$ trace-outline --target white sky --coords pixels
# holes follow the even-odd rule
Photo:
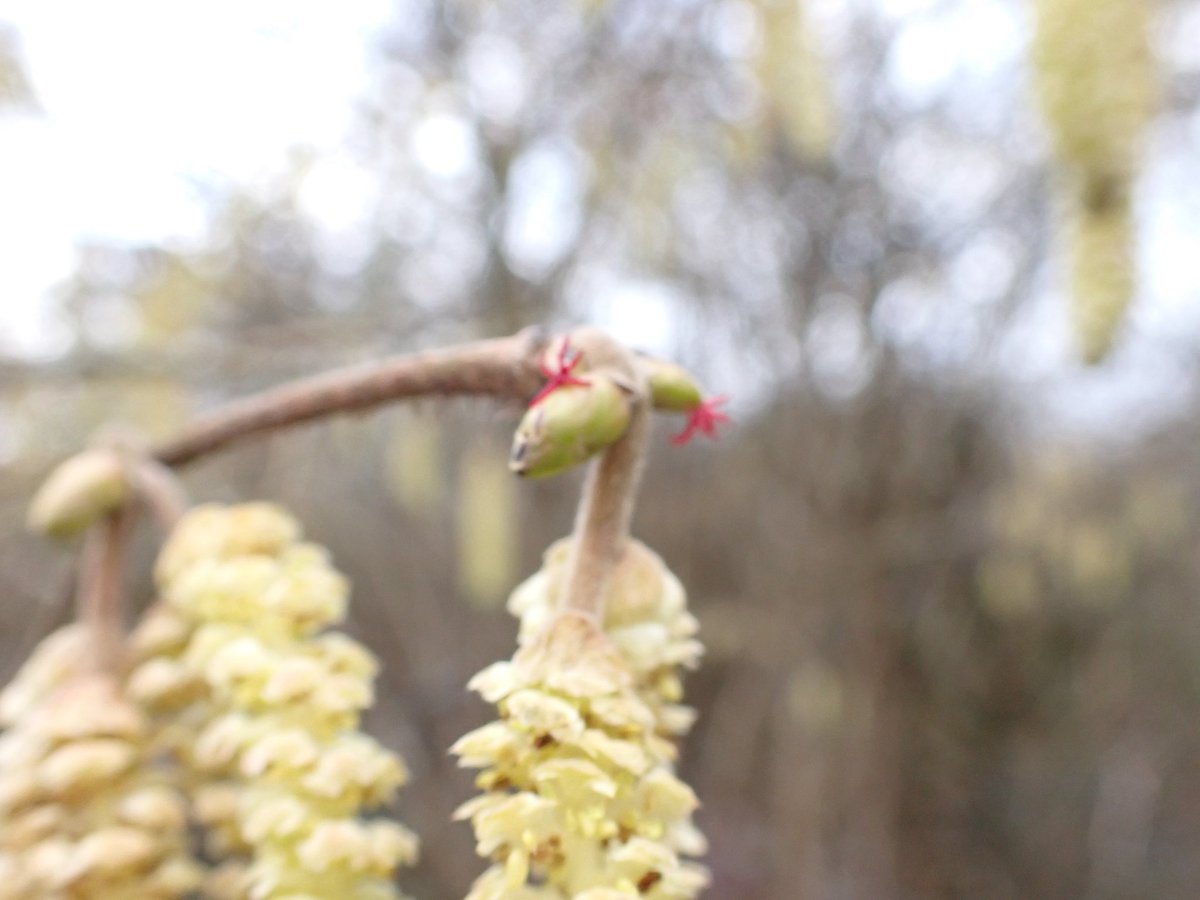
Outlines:
[[[72,271],[74,241],[91,236],[133,241],[187,240],[199,236],[205,223],[201,192],[205,185],[252,184],[286,168],[288,149],[299,144],[332,151],[341,143],[352,117],[352,101],[367,86],[370,36],[392,11],[390,0],[203,0],[107,0],[101,4],[67,0],[3,0],[0,18],[16,25],[30,77],[45,116],[0,116],[0,249],[0,349],[53,350],[53,329],[38,298]],[[330,216],[337,217],[338,192],[314,191],[312,203],[328,202]]]

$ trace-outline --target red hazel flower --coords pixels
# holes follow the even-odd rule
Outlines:
[[[548,381],[531,401],[530,406],[535,406],[553,392],[562,387],[572,385],[585,386],[590,384],[588,380],[575,377],[572,373],[582,359],[582,353],[578,351],[572,352],[569,339],[564,339],[559,352],[557,362],[557,370],[550,368],[543,360],[540,364],[541,371]]]
[[[720,424],[731,422],[730,417],[718,408],[730,400],[727,396],[719,396],[704,400],[692,410],[688,421],[683,431],[673,436],[672,440],[675,445],[682,445],[688,443],[696,434],[702,433],[713,439],[717,437],[717,429]]]

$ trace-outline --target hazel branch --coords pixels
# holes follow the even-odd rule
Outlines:
[[[66,461],[53,472],[36,496],[30,512],[30,527],[45,534],[67,536],[84,530],[85,536],[76,587],[76,619],[84,624],[89,636],[90,666],[99,672],[115,672],[122,662],[124,639],[122,591],[124,566],[133,529],[140,507],[145,506],[163,530],[169,530],[186,509],[188,500],[172,470],[132,448],[123,446],[109,446],[90,449]]]
[[[575,526],[572,556],[569,561],[564,607],[592,617],[599,622],[603,621],[607,581],[623,552],[629,537],[634,500],[642,472],[649,432],[649,412],[644,398],[631,399],[631,417],[628,432],[591,464]]]
[[[121,666],[124,643],[124,628],[122,618],[123,570],[136,513],[128,508],[122,508],[91,527],[86,535],[76,594],[77,620],[84,624],[89,634],[91,655],[90,664],[97,671],[114,672]]]
[[[249,437],[342,412],[360,412],[397,400],[422,396],[476,395],[535,402],[527,411],[514,443],[512,468],[521,475],[552,475],[600,453],[590,470],[576,523],[573,555],[568,568],[566,608],[601,620],[605,581],[624,550],[647,442],[651,409],[691,414],[688,430],[712,434],[723,417],[687,372],[676,365],[632,352],[601,332],[583,328],[549,343],[540,329],[526,329],[516,335],[401,357],[290,382],[225,406],[196,421],[175,438],[145,453],[125,447],[96,448],[66,462],[53,473],[35,499],[30,515],[30,526],[43,533],[63,536],[89,529],[79,593],[80,617],[93,624],[100,661],[113,665],[120,646],[120,572],[133,516],[131,500],[146,503],[162,526],[169,527],[185,509],[186,502],[171,471]],[[573,374],[578,366],[588,373],[586,380]]]
[[[298,380],[237,401],[198,420],[177,437],[157,447],[152,454],[163,464],[173,467],[185,465],[245,438],[337,413],[363,411],[403,398],[433,395],[481,395],[525,401],[537,391],[541,383],[538,360],[544,340],[537,329],[527,329],[515,335],[406,356]]]
[[[524,403],[539,395],[547,368],[542,354],[548,342],[540,328],[528,328],[514,335],[385,360],[290,382],[232,403],[198,419],[181,434],[152,450],[153,457],[168,467],[181,467],[247,438],[338,413],[365,411],[397,400],[426,396],[490,396]],[[667,412],[693,412],[703,401],[698,388],[685,370],[673,364],[622,350],[629,358],[627,362],[649,385],[648,405]],[[573,383],[569,371],[556,385]],[[563,365],[574,365],[564,356]]]
[[[564,387],[558,394],[563,411],[559,418],[576,429],[576,440],[565,445],[570,447],[606,445],[600,455],[590,465],[575,525],[571,555],[568,562],[562,608],[603,622],[607,581],[625,549],[628,539],[633,507],[647,449],[652,396],[649,380],[634,355],[601,332],[584,328],[561,341],[574,341],[590,378],[582,385]],[[518,470],[538,455],[528,450],[542,442],[561,442],[564,431],[557,432],[547,424],[542,408],[531,410],[514,446],[514,467]],[[611,426],[615,421],[623,427],[614,432]],[[609,407],[620,407],[616,416]]]
[[[127,477],[135,497],[146,506],[158,526],[165,532],[169,532],[186,511],[189,504],[187,495],[175,473],[164,464],[143,454],[131,454],[124,457]]]

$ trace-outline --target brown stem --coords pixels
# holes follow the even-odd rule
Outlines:
[[[122,660],[124,633],[122,617],[123,568],[134,521],[134,513],[125,507],[92,527],[86,537],[77,590],[77,619],[85,625],[90,637],[91,666],[98,671],[117,672]]]
[[[628,540],[634,500],[641,476],[649,434],[650,406],[648,394],[643,379],[637,378],[632,381],[630,422],[626,433],[591,464],[584,487],[583,496],[575,524],[572,551],[568,566],[564,608],[590,617],[599,623],[603,622],[606,591],[611,573],[623,554]]]
[[[136,498],[146,506],[156,522],[163,531],[169,531],[187,510],[188,502],[186,493],[173,471],[161,462],[141,454],[126,454],[123,459],[129,482]]]
[[[174,467],[183,465],[249,436],[308,421],[336,412],[362,411],[401,398],[429,395],[489,395],[524,401],[535,393],[542,381],[537,359],[545,340],[537,329],[527,329],[515,335],[402,357],[350,369],[340,370],[293,382],[240,400],[195,422],[176,438],[156,448],[153,455],[163,464]]]

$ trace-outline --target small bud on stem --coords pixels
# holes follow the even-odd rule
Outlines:
[[[34,497],[27,518],[28,526],[32,531],[52,537],[69,537],[85,531],[88,527],[127,502],[130,496],[130,484],[120,454],[114,449],[99,448],[85,451],[65,461],[55,469]]]

